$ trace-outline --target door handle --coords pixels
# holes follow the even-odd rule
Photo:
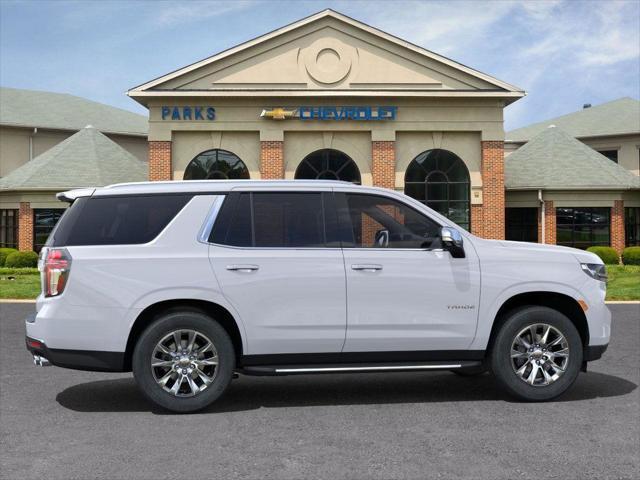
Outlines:
[[[354,270],[371,272],[378,271],[382,270],[382,265],[376,264],[354,264],[350,267]]]
[[[226,268],[227,270],[232,271],[246,272],[246,273],[255,271],[259,269],[259,265],[243,264],[235,264],[233,265],[227,265]]]

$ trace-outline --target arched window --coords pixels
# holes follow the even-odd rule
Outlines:
[[[351,182],[357,184],[361,184],[361,179],[359,169],[353,160],[348,156],[342,152],[332,149],[323,149],[314,152],[305,157],[296,169],[295,176],[296,179],[312,179],[341,180]]]
[[[203,152],[196,156],[188,165],[184,173],[183,180],[190,180],[215,179],[221,180],[228,179],[249,179],[250,177],[248,169],[242,160],[237,156],[231,152],[220,149],[211,149]]]
[[[468,230],[470,223],[470,179],[468,169],[462,160],[452,152],[441,149],[434,149],[423,152],[414,159],[407,168],[405,175],[405,194],[423,203],[447,217],[464,228]]]

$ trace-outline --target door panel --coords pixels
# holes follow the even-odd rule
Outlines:
[[[339,352],[344,344],[346,321],[345,307],[346,303],[344,262],[340,249],[242,249],[219,246],[210,246],[210,259],[224,295],[239,313],[246,330],[248,349],[246,354],[305,353]]]
[[[444,350],[466,349],[471,343],[475,334],[480,289],[478,261],[472,249],[467,247],[466,258],[454,259],[445,251],[363,249],[344,249],[348,295],[346,352],[365,351]],[[376,266],[376,269],[353,269],[353,266]]]
[[[224,295],[239,313],[245,328],[248,347],[247,355],[290,353],[310,353],[341,352],[346,332],[346,302],[344,260],[337,238],[337,219],[332,195],[327,192],[249,192],[231,194],[223,205],[211,235],[210,260]]]
[[[423,213],[395,199],[382,195],[356,194],[337,194],[339,226],[341,234],[347,281],[347,334],[344,352],[365,351],[454,350],[468,348],[475,336],[480,290],[480,276],[478,259],[472,247],[467,245],[465,258],[452,258],[450,253],[442,250],[439,235],[440,225]]]

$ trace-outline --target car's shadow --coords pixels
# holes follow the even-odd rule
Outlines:
[[[448,372],[426,374],[413,373],[268,377],[243,377],[233,380],[225,395],[202,413],[217,413],[252,410],[262,408],[412,403],[485,401],[498,400],[510,402],[515,401],[502,391],[493,377],[487,374],[477,377],[460,377]],[[89,382],[70,387],[59,393],[55,399],[64,407],[79,412],[150,412],[161,414],[168,413],[151,403],[141,394],[132,378],[117,379]],[[623,378],[596,372],[581,374],[573,386],[554,402],[566,402],[624,395],[636,389],[637,385]]]

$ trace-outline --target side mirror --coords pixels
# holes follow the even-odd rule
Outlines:
[[[440,230],[440,235],[443,249],[449,251],[453,258],[464,258],[465,254],[463,246],[463,240],[462,236],[460,232],[454,228],[448,227],[442,227]]]
[[[381,229],[383,230],[378,230],[375,235],[375,239],[374,242],[377,248],[384,248],[388,247],[390,236],[389,231],[385,229]]]

